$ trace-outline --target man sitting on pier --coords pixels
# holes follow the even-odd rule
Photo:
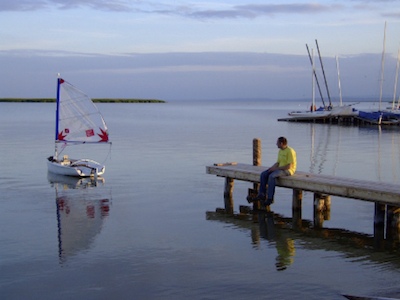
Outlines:
[[[261,204],[267,206],[271,205],[273,202],[275,190],[275,179],[282,176],[290,176],[294,174],[296,169],[297,164],[296,153],[292,148],[287,145],[287,139],[284,137],[279,137],[276,144],[279,149],[278,158],[277,162],[267,170],[261,173],[260,178],[260,186],[258,195],[254,198],[250,197],[247,198],[248,202],[260,201]]]

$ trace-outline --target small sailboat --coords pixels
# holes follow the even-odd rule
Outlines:
[[[105,170],[105,166],[91,159],[70,159],[67,155],[63,155],[62,159],[59,158],[59,146],[61,146],[61,153],[67,145],[82,144],[111,143],[109,140],[108,130],[104,120],[98,109],[87,95],[73,86],[62,78],[58,78],[57,85],[57,100],[55,132],[55,155],[47,158],[48,171],[52,173],[62,175],[84,177],[102,175]]]
[[[308,54],[312,67],[312,78],[313,82],[312,95],[312,104],[310,110],[304,111],[291,111],[288,115],[293,117],[311,119],[323,118],[341,116],[352,116],[356,114],[353,109],[351,105],[343,105],[341,95],[340,80],[338,63],[338,59],[336,57],[338,71],[338,75],[340,96],[340,106],[333,106],[331,100],[328,86],[321,57],[317,40],[316,39],[316,44],[318,52],[320,62],[325,84],[326,90],[328,97],[329,101],[329,105],[326,105],[323,96],[318,80],[315,67],[314,60],[314,53],[312,49],[312,54],[311,56],[307,43],[306,46]],[[315,103],[315,82],[317,84],[318,90],[323,104],[324,105],[317,109]]]
[[[308,51],[312,67],[312,103],[311,107],[309,111],[293,111],[287,114],[290,116],[295,117],[306,117],[304,118],[313,117],[313,118],[320,117],[326,117],[330,115],[331,113],[330,111],[325,109],[325,108],[316,109],[315,102],[315,83],[317,83],[318,84],[318,88],[320,92],[322,101],[324,103],[322,95],[318,81],[316,75],[314,61],[314,52],[312,49],[312,54],[311,56],[308,50],[308,46],[306,44],[307,48],[307,52]]]
[[[385,52],[386,34],[387,22],[385,22],[384,34],[383,49],[382,55],[381,78],[380,92],[379,105],[379,111],[359,111],[358,118],[369,123],[379,125],[385,124],[384,125],[396,124],[400,123],[399,115],[393,110],[389,111],[385,111],[381,109],[383,86],[384,63],[385,59]],[[396,77],[395,87],[396,87],[397,81],[397,74]],[[393,104],[394,106],[394,101]]]

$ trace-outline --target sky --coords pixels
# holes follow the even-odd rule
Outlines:
[[[379,97],[386,21],[386,34],[383,91],[384,97],[393,97],[396,75],[397,58],[400,42],[400,0],[339,0],[317,1],[289,0],[271,1],[252,0],[188,1],[79,0],[0,0],[0,97],[29,98],[55,98],[57,74],[93,98],[139,98],[169,100],[214,99],[302,99],[312,97],[312,68],[306,46],[314,56],[314,63],[322,86],[324,82],[316,44],[317,39],[331,97],[339,97],[337,64],[334,57],[338,57],[342,96],[344,100],[356,97],[373,98]]]

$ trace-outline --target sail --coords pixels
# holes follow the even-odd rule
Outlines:
[[[107,127],[103,118],[99,111],[92,101],[87,95],[59,77],[58,84],[56,132],[56,141],[63,142],[78,142],[87,143],[108,142],[109,139]]]

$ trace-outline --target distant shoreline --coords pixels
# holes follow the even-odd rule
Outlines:
[[[148,99],[92,99],[93,102],[98,103],[165,103],[167,102],[162,100]],[[0,98],[0,103],[3,102],[21,102],[40,103],[47,103],[56,102],[56,99],[50,98]]]

